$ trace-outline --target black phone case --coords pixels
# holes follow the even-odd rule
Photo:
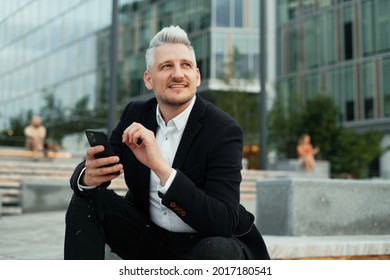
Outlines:
[[[99,158],[111,156],[115,155],[109,143],[107,135],[102,131],[100,130],[91,129],[87,129],[85,132],[89,143],[92,148],[92,146],[103,145],[105,149],[105,150],[96,154],[95,153],[95,158]]]
[[[87,129],[85,132],[86,135],[89,143],[91,147],[99,145],[103,145],[105,149],[101,152],[95,154],[94,157],[97,158],[101,158],[105,157],[114,156],[115,155],[109,142],[107,136],[103,131],[99,130],[91,129]],[[118,175],[121,173],[119,172],[114,172],[113,175]],[[115,165],[116,164],[108,164],[110,165],[103,166],[103,167]]]

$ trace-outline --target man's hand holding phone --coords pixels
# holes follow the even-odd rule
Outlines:
[[[119,157],[114,155],[109,144],[106,136],[103,132],[94,130],[87,130],[86,134],[91,147],[87,149],[85,166],[86,170],[81,178],[81,184],[85,186],[97,186],[104,182],[106,182],[114,179],[123,173],[123,165],[119,163]]]

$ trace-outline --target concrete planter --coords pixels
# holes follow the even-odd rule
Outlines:
[[[308,236],[331,235],[359,235],[372,234],[377,235],[390,233],[390,182],[386,181],[323,179],[295,178],[282,178],[257,181],[257,199],[256,222],[262,233],[266,235]]]

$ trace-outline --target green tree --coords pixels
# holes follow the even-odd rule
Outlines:
[[[370,131],[366,132],[358,132],[354,130],[345,128],[337,121],[338,110],[332,99],[325,95],[321,94],[308,101],[304,106],[296,106],[299,102],[293,105],[280,99],[276,101],[268,117],[269,125],[269,142],[272,147],[276,149],[278,153],[287,158],[296,157],[296,145],[299,138],[303,133],[307,133],[311,136],[313,145],[320,147],[320,152],[319,157],[330,162],[332,176],[340,176],[340,174],[348,174],[355,178],[367,178],[370,163],[384,152],[380,145],[383,134],[379,132]],[[295,139],[294,143],[291,139]]]
[[[382,154],[387,149],[382,149],[380,145],[383,135],[381,132],[375,132],[371,131],[365,132],[357,132],[351,129],[340,129],[334,140],[331,152],[328,157],[328,158],[331,163],[331,169],[333,174],[338,177],[346,174],[356,178],[367,178],[369,174],[369,167],[370,163]]]
[[[288,158],[296,157],[296,150],[297,140],[300,134],[301,134],[303,105],[297,95],[290,95],[287,101],[281,98],[276,99],[271,110],[268,114],[267,120],[268,122],[268,144],[270,149],[275,149],[281,157]]]
[[[61,145],[64,135],[66,125],[67,121],[65,117],[65,108],[60,101],[56,99],[53,91],[48,89],[44,90],[44,97],[45,103],[40,110],[40,115],[42,120],[42,124],[46,127],[47,131],[47,135],[46,137],[48,142],[55,144]]]
[[[301,122],[302,124],[298,131],[299,135],[306,133],[310,134],[313,143],[321,149],[319,157],[326,159],[334,152],[332,151],[335,137],[340,133],[341,128],[338,122],[337,115],[338,117],[338,110],[333,100],[324,94],[319,94],[313,99],[308,100],[303,109]]]
[[[24,128],[31,122],[32,114],[33,116],[32,110],[28,110],[28,111],[24,113],[20,113],[20,114],[10,119],[10,127],[1,132],[0,145],[7,146],[24,146],[25,144]]]

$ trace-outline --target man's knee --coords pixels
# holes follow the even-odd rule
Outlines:
[[[210,237],[202,240],[197,244],[193,251],[192,256],[193,259],[202,259],[219,260],[228,259],[237,260],[246,259],[242,248],[237,241],[232,238],[218,237]]]
[[[76,212],[80,211],[87,212],[96,212],[96,210],[104,209],[109,208],[108,205],[111,204],[115,204],[113,196],[113,191],[108,189],[104,188],[97,187],[97,188],[93,190],[89,190],[84,193],[80,194],[74,193],[71,200],[68,209],[68,213],[71,209],[75,209]]]

